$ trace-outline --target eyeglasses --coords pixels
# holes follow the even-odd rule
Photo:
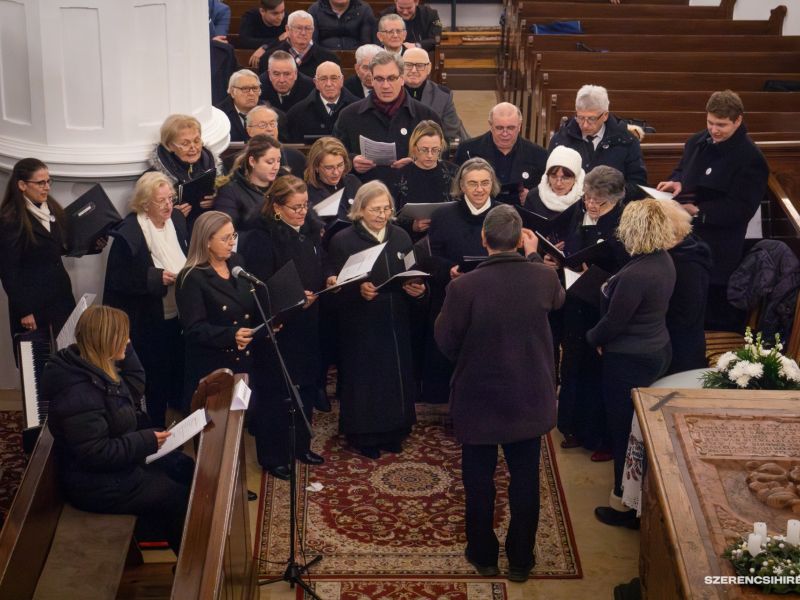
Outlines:
[[[575,120],[579,123],[596,124],[601,118],[607,114],[607,111],[600,114],[593,116],[580,116],[576,115]]]
[[[588,206],[593,205],[599,208],[609,203],[607,200],[599,200],[595,198],[586,196],[584,198],[584,203]]]
[[[547,178],[551,181],[558,182],[566,182],[574,180],[576,178],[573,176],[560,176],[553,174],[549,174]]]
[[[504,132],[513,133],[519,129],[520,125],[510,125],[506,126],[498,125],[492,125],[492,130],[497,133],[500,134]]]
[[[290,210],[296,214],[299,214],[308,210],[309,208],[308,204],[301,204],[303,205],[291,206],[283,206],[284,209]]]
[[[232,232],[234,233],[230,234],[218,238],[221,242],[227,244],[233,242],[237,240],[239,236],[238,232]]]
[[[366,211],[374,215],[379,216],[385,214],[393,214],[393,207],[375,207],[366,209]]]
[[[410,71],[415,70],[421,71],[425,69],[431,62],[418,63],[406,62],[404,64],[406,71]]]
[[[178,143],[176,142],[173,143],[174,146],[181,149],[185,151],[191,149],[189,148],[196,147],[200,148],[204,145],[202,139],[198,139],[200,138],[190,141],[186,141]]]
[[[290,28],[296,31],[309,33],[314,31],[314,26],[300,26],[294,25],[296,26],[291,26]]]
[[[489,189],[492,185],[492,180],[484,180],[479,182],[475,181],[469,181],[465,182],[465,187],[468,189],[473,191],[479,188]]]
[[[390,30],[380,30],[381,33],[384,33],[390,35],[398,35],[398,36],[406,32],[406,30],[404,29],[394,29]]]
[[[245,93],[256,93],[260,92],[261,88],[260,86],[233,86],[234,88],[239,90]]]
[[[400,75],[391,75],[387,77],[373,76],[373,84],[382,84],[387,82],[391,83],[395,83],[400,79]]]
[[[345,161],[334,165],[320,165],[321,169],[330,174],[342,170],[344,170],[345,166]]]
[[[431,148],[423,147],[417,147],[417,152],[428,155],[437,156],[441,153],[442,149],[441,147],[435,147]]]
[[[158,206],[164,207],[174,205],[177,198],[174,194],[166,198],[156,199],[150,200],[153,205]]]
[[[266,129],[275,128],[277,125],[277,121],[273,120],[273,121],[254,123],[247,126],[258,129]]]
[[[329,82],[334,83],[338,82],[343,77],[336,75],[328,76],[315,77],[315,81],[320,83],[325,84]]]
[[[26,183],[37,186],[41,188],[43,188],[52,184],[52,179],[46,179],[42,180],[25,180]]]

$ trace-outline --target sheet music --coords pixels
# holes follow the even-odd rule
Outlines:
[[[329,196],[314,206],[313,208],[320,217],[333,217],[337,216],[341,199],[346,188],[342,188]]]
[[[146,463],[149,464],[157,460],[181,446],[200,432],[208,422],[207,414],[204,408],[200,408],[191,414],[169,430],[171,434],[157,452],[146,457]]]
[[[565,289],[568,289],[582,276],[583,272],[577,272],[567,268],[564,268],[565,285]]]
[[[411,270],[416,263],[415,254],[412,248],[404,257],[404,262],[405,270],[407,271]]]
[[[659,200],[671,200],[674,198],[672,193],[660,191],[654,188],[638,184],[638,186],[643,191],[651,198]]]
[[[75,342],[75,328],[79,319],[82,314],[94,300],[97,294],[89,293],[85,293],[77,303],[75,308],[62,328],[57,337],[56,344],[58,350],[64,349]]]
[[[359,138],[361,155],[379,165],[390,165],[397,160],[396,146],[394,142],[381,142],[373,140],[360,134]]]
[[[244,379],[240,379],[234,388],[234,394],[230,410],[232,411],[247,410],[252,391],[245,381]]]
[[[348,258],[337,278],[337,285],[341,285],[349,280],[368,275],[372,269],[379,255],[380,255],[387,243],[385,242],[376,246],[367,249],[352,255]]]

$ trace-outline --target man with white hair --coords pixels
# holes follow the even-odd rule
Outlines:
[[[399,15],[393,14],[381,16],[378,25],[377,38],[385,50],[402,55],[406,49],[404,44],[407,34],[405,22]]]
[[[603,86],[583,85],[576,94],[576,114],[556,132],[549,144],[550,150],[558,146],[566,146],[575,150],[581,155],[583,168],[586,173],[598,165],[605,165],[617,169],[624,175],[626,183],[626,200],[636,199],[645,196],[637,184],[647,185],[647,174],[638,137],[629,132],[626,125],[609,112],[610,105],[607,91]]]
[[[331,62],[323,62],[317,69],[314,81],[316,89],[303,100],[294,105],[287,114],[289,125],[289,141],[293,143],[313,143],[314,138],[331,135],[332,130],[341,109],[358,100],[348,91],[343,89],[343,77],[339,65]]]
[[[330,61],[339,64],[339,59],[334,53],[318,44],[314,44],[313,39],[315,27],[312,15],[303,10],[297,10],[288,15],[286,28],[287,38],[269,50],[260,60],[259,66],[261,71],[266,70],[268,57],[276,51],[281,50],[290,54],[296,63],[299,72],[310,78],[314,77],[317,66],[323,62]]]
[[[427,5],[419,6],[419,0],[395,0],[394,5],[389,7],[382,11],[381,15],[398,14],[404,21],[406,26],[407,38],[404,44],[406,48],[418,47],[428,51],[433,50],[442,32],[442,24],[437,10]]]
[[[283,51],[276,51],[269,58],[267,71],[260,78],[262,89],[261,100],[285,112],[297,103],[307,97],[315,88],[312,79],[298,72],[297,66],[291,55]]]
[[[258,76],[252,71],[248,69],[241,69],[231,75],[228,85],[228,96],[215,106],[224,112],[230,121],[230,140],[236,142],[249,140],[245,127],[246,114],[258,104],[261,91],[261,86]]]
[[[366,44],[359,47],[355,53],[355,74],[347,78],[344,83],[344,88],[349,91],[358,98],[365,98],[372,90],[372,77],[370,67],[371,59],[383,49],[375,44]]]
[[[456,153],[455,162],[460,165],[470,158],[480,157],[491,164],[501,185],[501,191],[495,199],[504,203],[522,205],[530,189],[537,186],[546,168],[547,152],[544,148],[521,137],[522,116],[519,108],[509,102],[502,102],[492,108],[489,115],[489,132],[461,143]]]

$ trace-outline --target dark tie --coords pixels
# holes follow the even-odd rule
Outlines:
[[[336,105],[337,104],[333,103],[328,102],[326,105],[329,115],[333,115]]]
[[[594,135],[588,135],[587,138],[589,154],[589,161],[591,162],[595,152],[594,139],[598,136]]]
[[[246,127],[246,119],[247,115],[242,113],[238,113],[243,125]]]

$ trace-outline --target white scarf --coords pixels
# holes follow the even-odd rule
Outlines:
[[[544,173],[538,186],[539,198],[546,207],[551,210],[560,213],[567,209],[581,197],[583,189],[583,182],[585,174],[582,169],[576,177],[575,183],[570,191],[566,194],[562,196],[558,196],[552,189],[549,184],[547,173]]]
[[[177,275],[185,265],[186,258],[180,246],[172,219],[167,219],[163,229],[156,228],[152,221],[144,214],[137,214],[137,220],[141,228],[154,264],[157,268],[161,268]],[[174,285],[170,285],[163,299],[164,313],[165,320],[177,317],[177,306],[175,300]]]
[[[365,225],[365,228],[373,237],[377,239],[377,241],[382,243],[384,241],[386,233],[386,228],[385,226],[380,230],[376,232]]]
[[[51,221],[54,220],[52,216],[47,202],[37,203],[32,201],[25,196],[26,206],[31,213],[42,225],[49,233],[51,230]]]
[[[465,196],[464,198],[466,205],[471,213],[471,214],[475,216],[481,214],[489,209],[491,205],[490,199],[487,199],[483,206],[479,208],[475,207]]]

